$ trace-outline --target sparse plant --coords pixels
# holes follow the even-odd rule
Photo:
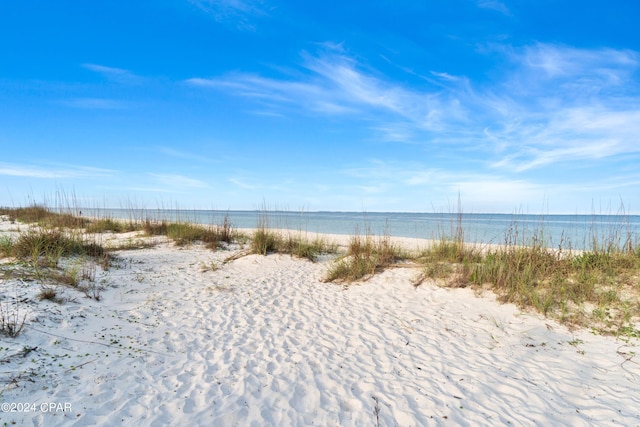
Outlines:
[[[400,260],[408,258],[408,254],[404,253],[399,247],[392,242],[390,236],[386,234],[376,239],[368,232],[364,237],[357,234],[351,237],[350,243],[346,254],[335,262],[329,269],[325,278],[327,282],[340,281],[350,282],[370,277],[375,273],[391,266]]]
[[[546,315],[567,323],[584,324],[594,321],[605,325],[600,329],[613,332],[625,322],[640,314],[638,302],[638,290],[632,293],[636,299],[636,310],[620,309],[626,304],[621,295],[622,287],[633,285],[632,277],[637,277],[640,264],[637,248],[609,243],[591,242],[595,250],[581,252],[575,255],[561,243],[555,251],[544,246],[543,231],[535,230],[531,239],[525,239],[515,223],[508,229],[505,238],[505,243],[502,247],[489,250],[478,251],[473,248],[469,249],[459,238],[444,239],[421,254],[418,260],[426,264],[423,273],[415,279],[414,284],[420,284],[427,276],[440,278],[449,274],[444,280],[448,286],[470,285],[477,288],[490,286],[501,301],[514,303],[525,308],[530,307]],[[585,304],[596,305],[589,313],[583,309]],[[606,240],[616,242],[615,238],[600,237]]]
[[[47,286],[43,286],[41,290],[38,295],[38,299],[41,300],[57,301],[57,292],[56,288]]]
[[[101,294],[104,289],[103,283],[99,283],[94,280],[92,281],[85,281],[81,282],[77,289],[81,290],[89,298],[91,298],[97,301],[101,301]]]
[[[12,302],[6,301],[0,301],[0,333],[13,338],[17,337],[22,331],[25,325],[27,314],[26,312],[21,312],[19,299],[15,296]]]
[[[209,249],[216,249],[220,246],[221,242],[225,242],[229,243],[233,241],[234,235],[233,227],[226,216],[221,226],[205,226],[182,222],[152,221],[148,219],[144,221],[143,228],[146,234],[150,236],[156,236],[161,235],[166,236],[180,246],[188,245],[198,241],[203,242]]]
[[[75,255],[86,255],[95,257],[104,254],[104,248],[94,242],[88,242],[83,240],[81,236],[72,234],[65,233],[57,229],[31,229],[25,233],[22,233],[13,246],[13,253],[16,257],[29,260],[34,264],[44,263],[47,266],[56,266],[59,260],[62,256]]]
[[[0,214],[7,215],[10,221],[16,221],[29,224],[38,224],[39,226],[51,228],[81,228],[88,225],[91,222],[87,219],[83,218],[64,212],[55,212],[42,205],[35,204],[27,207],[11,208],[6,208],[0,209]]]
[[[121,233],[141,230],[144,227],[140,223],[132,221],[121,221],[110,218],[104,218],[95,220],[86,226],[86,232],[91,233],[102,233],[106,232]]]
[[[257,229],[254,233],[252,237],[251,246],[252,252],[258,254],[262,255],[266,255],[269,253],[277,252],[277,250],[280,245],[280,236],[275,232],[264,227],[262,227]]]
[[[0,236],[0,257],[9,256],[11,256],[13,252],[13,247],[14,243],[10,236]]]

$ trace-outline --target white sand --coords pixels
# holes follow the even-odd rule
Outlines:
[[[36,403],[36,413],[0,413],[0,421],[17,425],[254,426],[291,426],[558,425],[640,425],[640,347],[637,341],[629,343],[583,331],[572,331],[534,314],[524,314],[511,305],[500,305],[489,295],[478,297],[467,289],[446,289],[427,283],[415,289],[410,283],[417,271],[397,268],[350,287],[321,282],[330,260],[314,263],[285,256],[248,256],[223,265],[231,251],[214,252],[197,246],[181,249],[165,242],[153,248],[120,252],[118,265],[105,272],[98,271],[96,281],[106,286],[98,302],[73,289],[64,290],[64,302],[37,301],[38,283],[7,279],[0,282],[2,302],[7,310],[15,297],[28,312],[28,323],[19,338],[0,337],[1,402]],[[42,402],[60,404],[59,411],[40,412]],[[38,347],[24,356],[21,352]],[[62,412],[66,403],[72,410]]]

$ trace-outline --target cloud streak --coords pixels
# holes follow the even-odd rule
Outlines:
[[[166,174],[148,173],[153,179],[166,186],[171,188],[180,189],[207,188],[210,186],[203,181],[178,174]]]
[[[255,31],[256,27],[252,19],[267,15],[267,10],[263,0],[188,0],[202,11],[214,17],[215,20],[221,23],[234,25],[238,30],[247,31]]]
[[[111,81],[119,83],[130,84],[136,84],[140,83],[143,79],[139,76],[126,69],[111,67],[106,66],[97,64],[86,63],[81,66],[88,70],[92,71],[101,75]]]
[[[24,165],[4,163],[0,162],[0,175],[22,177],[48,179],[62,179],[93,178],[101,178],[115,175],[116,171],[105,169],[83,166],[70,166],[59,168],[46,167],[31,165]]]
[[[280,79],[268,78],[248,73],[236,73],[221,77],[209,78],[193,78],[186,80],[187,84],[198,87],[225,91],[254,100],[263,105],[276,110],[304,111],[308,114],[359,117],[370,120],[381,115],[389,115],[410,123],[417,129],[433,131],[442,130],[446,121],[466,121],[466,113],[455,97],[445,95],[438,90],[426,93],[414,91],[397,84],[361,71],[354,60],[341,53],[336,46],[317,56],[305,54],[302,66],[306,73],[305,78],[284,77]]]
[[[74,98],[60,101],[60,103],[64,105],[69,107],[81,109],[96,110],[112,110],[123,109],[128,108],[127,104],[121,101],[111,99],[99,98]]]
[[[377,123],[368,127],[382,140],[434,144],[450,144],[466,150],[483,151],[487,167],[519,173],[574,159],[596,160],[640,152],[636,137],[640,132],[640,91],[634,80],[639,68],[639,55],[634,51],[609,49],[581,49],[558,45],[540,43],[519,48],[503,47],[499,49],[505,64],[499,79],[487,83],[473,82],[469,77],[453,75],[444,71],[432,71],[428,86],[417,89],[393,81],[374,71],[367,70],[344,53],[339,45],[324,45],[325,49],[316,55],[304,54],[300,72],[278,78],[269,78],[247,73],[236,73],[214,78],[192,78],[186,82],[195,87],[218,90],[251,99],[276,115],[280,113],[337,116]]]

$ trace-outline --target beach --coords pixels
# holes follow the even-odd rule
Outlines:
[[[26,317],[24,328],[16,338],[0,336],[1,421],[10,425],[106,425],[320,426],[537,425],[640,425],[640,341],[634,338],[623,339],[595,334],[586,329],[571,329],[536,313],[522,311],[512,304],[500,304],[491,292],[444,288],[429,280],[416,287],[411,284],[418,271],[411,268],[391,268],[365,281],[350,283],[325,283],[324,278],[334,256],[324,254],[315,262],[280,254],[248,255],[224,262],[245,249],[236,243],[214,252],[197,243],[180,247],[163,237],[143,237],[135,232],[100,236],[104,246],[127,238],[153,242],[148,247],[116,251],[111,267],[94,266],[99,298],[90,298],[77,290],[61,287],[58,301],[38,300],[39,283],[7,273],[0,283],[4,314],[16,309]],[[0,232],[10,233],[16,226],[3,220]],[[5,272],[14,260],[0,259]]]

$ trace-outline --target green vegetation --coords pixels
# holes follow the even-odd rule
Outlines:
[[[78,234],[70,233],[66,233],[58,229],[36,229],[34,228],[20,234],[17,240],[5,249],[11,255],[23,260],[30,260],[39,264],[43,263],[48,266],[56,266],[60,258],[64,256],[77,255],[84,255],[94,257],[98,257],[104,254],[104,248],[97,243],[88,241]]]
[[[236,233],[226,216],[222,225],[212,226],[204,226],[183,222],[171,222],[163,221],[155,222],[148,219],[143,223],[143,229],[147,235],[152,236],[163,235],[174,241],[177,245],[182,246],[198,242],[203,242],[208,248],[213,249],[220,247],[222,242],[229,243],[234,241]]]
[[[258,228],[252,235],[251,242],[250,253],[265,255],[273,253],[288,254],[315,262],[320,254],[327,253],[335,253],[336,249],[335,245],[331,245],[321,238],[317,238],[313,240],[303,237],[302,233],[296,234],[289,234],[284,236],[275,231],[264,228]]]
[[[349,282],[372,276],[376,273],[392,266],[399,261],[408,258],[410,255],[402,251],[398,246],[393,244],[389,235],[385,235],[376,239],[369,233],[364,237],[357,235],[351,237],[350,243],[346,254],[340,258],[330,267],[325,280],[330,282],[337,281]]]
[[[79,228],[87,226],[90,222],[90,220],[67,213],[57,213],[50,210],[43,206],[37,205],[33,205],[29,207],[13,208],[0,208],[0,215],[5,215],[13,222],[19,222],[27,224],[36,224],[43,227],[66,228]]]
[[[592,326],[605,333],[618,333],[628,326],[631,320],[640,316],[640,247],[625,245],[602,244],[596,240],[593,250],[576,252],[560,247],[556,250],[544,247],[534,232],[534,238],[525,245],[519,245],[514,235],[507,235],[504,245],[490,249],[465,244],[462,240],[447,241],[443,239],[414,259],[424,265],[423,272],[416,281],[417,286],[427,278],[441,279],[448,286],[460,287],[469,286],[479,289],[492,289],[502,302],[513,303],[524,309],[533,309],[547,316],[568,324],[580,326]]]
[[[143,227],[141,223],[132,221],[120,221],[109,218],[104,218],[91,221],[85,228],[86,232],[91,233],[102,233],[106,232],[121,233],[143,230]]]

